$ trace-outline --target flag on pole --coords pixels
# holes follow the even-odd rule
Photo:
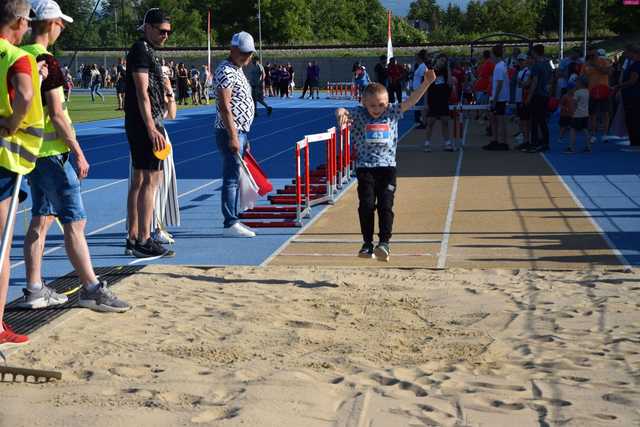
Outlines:
[[[391,11],[388,11],[388,33],[387,54],[387,65],[393,56],[394,58],[392,42],[391,23]]]
[[[211,11],[209,8],[208,13],[208,27],[207,32],[208,36],[208,67],[210,74],[211,72]]]

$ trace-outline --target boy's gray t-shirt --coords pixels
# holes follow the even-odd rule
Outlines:
[[[356,167],[361,168],[386,167],[396,167],[396,152],[398,140],[398,122],[403,116],[402,108],[400,104],[389,104],[387,110],[378,118],[371,117],[365,107],[360,106],[349,110],[350,116],[352,121],[351,132],[351,139],[352,143],[355,147],[357,154]]]

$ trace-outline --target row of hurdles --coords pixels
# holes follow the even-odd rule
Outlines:
[[[346,126],[340,129],[334,127],[322,133],[307,135],[302,140],[295,142],[295,155],[296,175],[292,182],[268,196],[269,205],[260,205],[246,211],[239,215],[242,223],[252,228],[282,228],[301,227],[305,218],[311,218],[311,207],[323,204],[333,204],[340,190],[344,188],[353,178],[354,162],[351,151],[350,128]],[[320,147],[325,150],[326,163],[312,169],[310,159],[310,149]]]

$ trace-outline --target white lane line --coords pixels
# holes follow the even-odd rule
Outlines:
[[[353,258],[357,257],[357,253],[333,253],[335,252],[327,253],[287,253],[285,252],[280,254],[280,256],[285,257],[322,257],[326,258],[341,257],[346,257]],[[393,252],[391,255],[392,259],[394,257],[435,257],[437,254],[427,253],[399,253]]]
[[[353,186],[357,183],[357,179],[353,178],[351,182],[343,189],[335,200],[333,205],[324,206],[320,212],[294,234],[290,237],[258,266],[261,267],[265,267],[286,249],[287,246],[301,235],[319,219],[326,211],[329,207],[334,206],[344,197]],[[418,126],[414,124],[398,139],[398,144],[411,132]]]
[[[540,153],[547,164],[558,178],[575,203],[581,210],[584,216],[589,219],[589,220],[596,230],[600,233],[612,252],[613,252],[622,265],[625,271],[630,271],[633,269],[630,263],[605,232],[591,214],[585,207],[566,182],[564,178],[558,173],[558,171],[544,153]]]
[[[290,243],[311,244],[362,244],[362,239],[295,239]],[[411,239],[394,239],[393,244],[410,244],[433,243],[440,243],[440,240]]]
[[[450,199],[445,225],[441,242],[441,246],[438,257],[437,268],[442,269],[446,267],[446,263],[450,236],[457,198],[458,192],[460,175],[464,152],[463,147],[466,143],[468,124],[468,119],[465,124],[462,143],[460,148]]]

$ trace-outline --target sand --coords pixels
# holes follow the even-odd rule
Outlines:
[[[9,355],[11,365],[61,369],[64,380],[47,384],[0,383],[0,426],[174,426],[204,425],[227,426],[553,426],[633,426],[640,422],[640,274],[608,271],[451,270],[348,269],[276,267],[209,269],[153,266],[117,285],[116,292],[134,304],[133,310],[123,315],[106,315],[76,309],[32,336],[33,343]]]

